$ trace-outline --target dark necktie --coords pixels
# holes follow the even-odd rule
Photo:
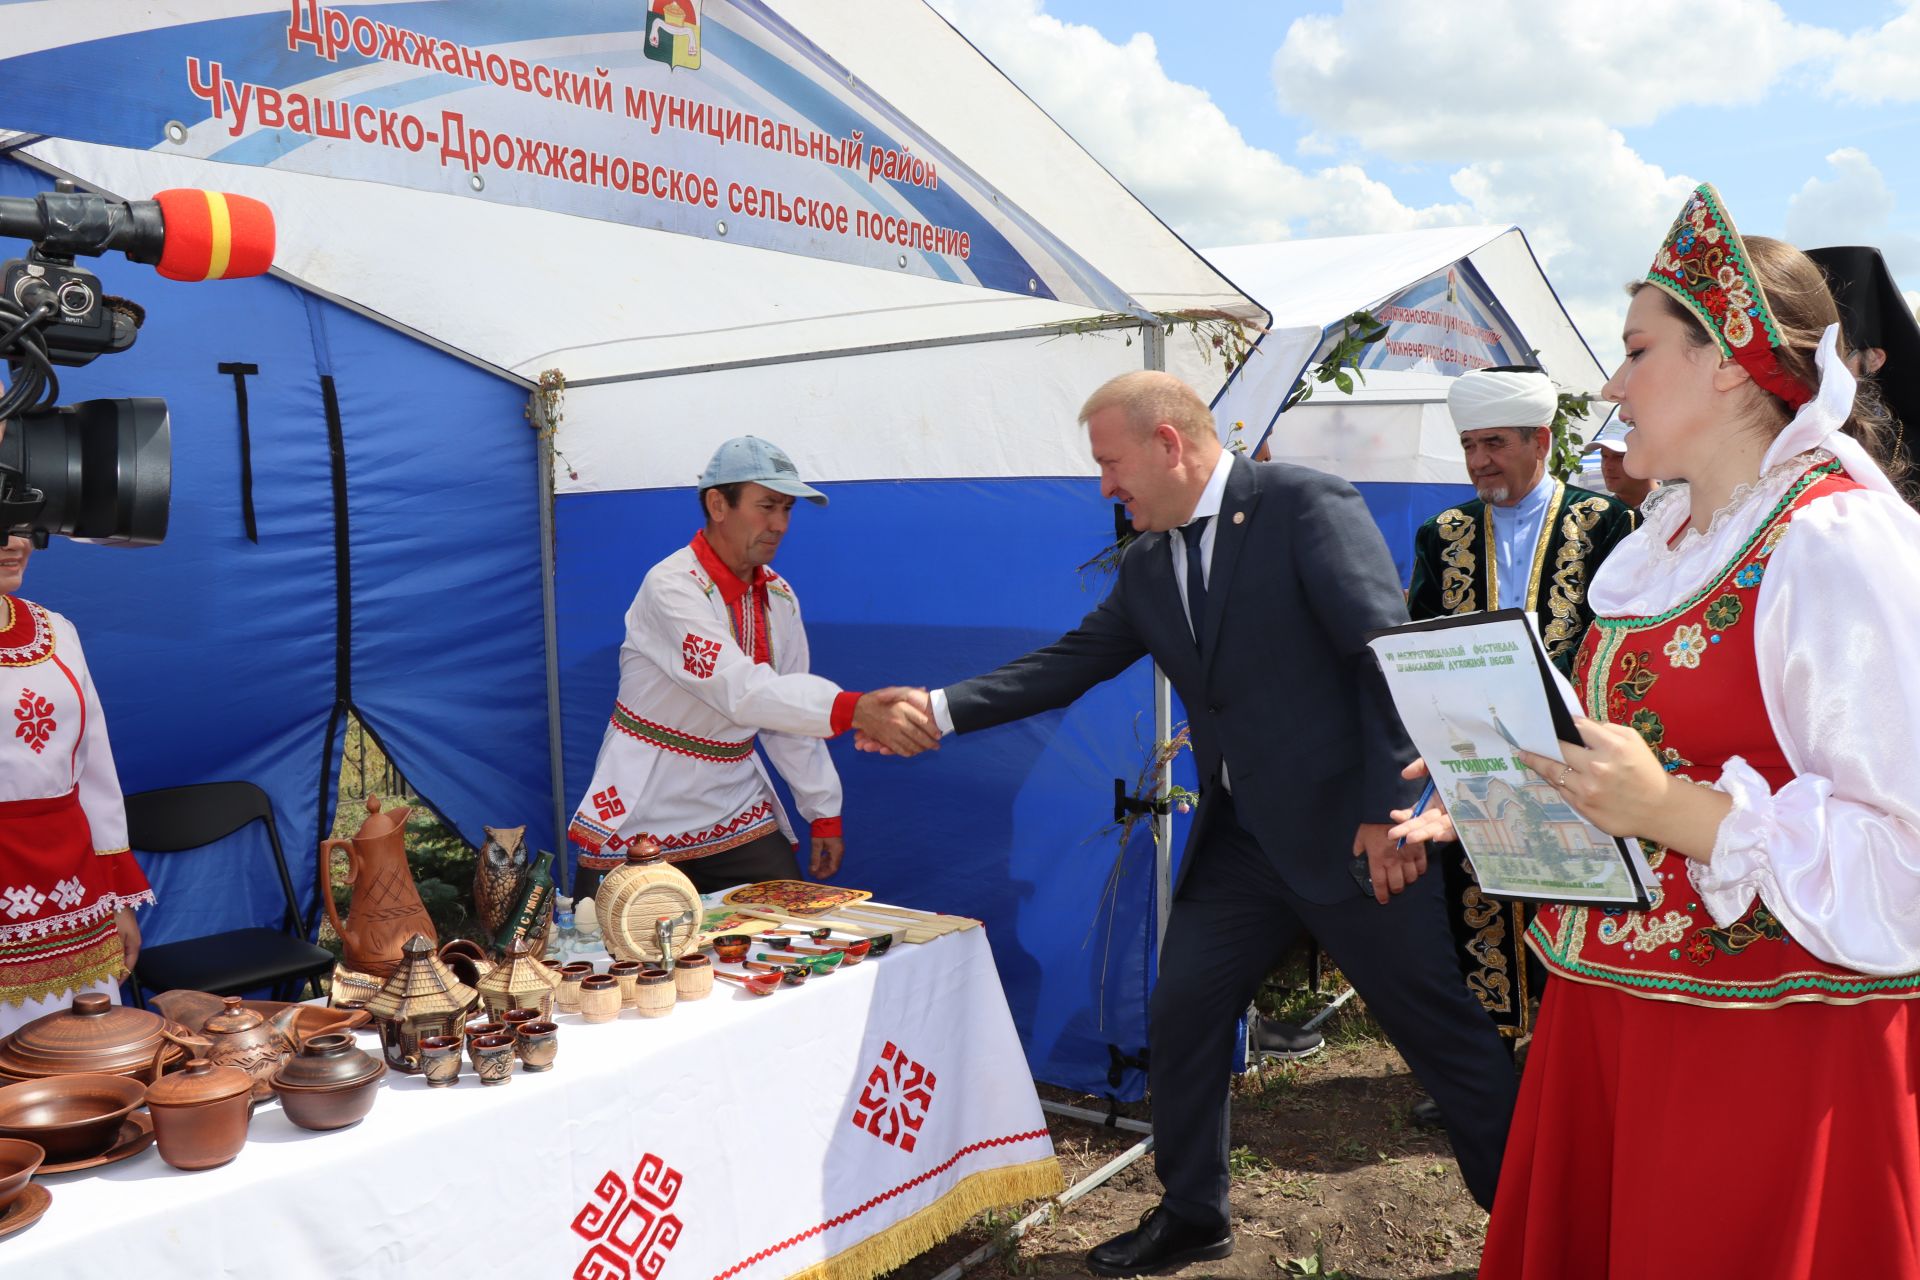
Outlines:
[[[1181,527],[1186,556],[1186,597],[1196,648],[1203,648],[1204,642],[1203,622],[1206,612],[1206,590],[1202,549],[1202,537],[1210,517],[1200,517]]]

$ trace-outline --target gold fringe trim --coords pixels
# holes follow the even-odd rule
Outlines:
[[[104,939],[77,952],[42,960],[0,966],[0,1005],[19,1007],[27,1002],[83,990],[102,979],[124,980],[129,974],[120,937],[117,932],[110,932]]]
[[[950,1237],[968,1220],[987,1210],[1059,1194],[1065,1186],[1058,1160],[1051,1157],[1037,1161],[981,1171],[968,1176],[934,1203],[836,1255],[793,1274],[788,1280],[872,1280],[900,1267]]]

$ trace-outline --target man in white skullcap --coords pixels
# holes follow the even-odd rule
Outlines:
[[[1550,657],[1568,672],[1592,617],[1586,586],[1605,557],[1633,528],[1633,511],[1614,498],[1566,485],[1546,470],[1558,393],[1543,372],[1530,366],[1470,371],[1455,380],[1447,400],[1477,498],[1440,512],[1418,529],[1408,605],[1414,620],[1516,607],[1535,613]],[[1505,1035],[1517,1038],[1528,1031],[1533,970],[1521,940],[1530,914],[1521,905],[1487,902],[1457,846],[1435,845],[1429,855],[1442,869],[1451,921],[1468,985]],[[1417,1106],[1415,1119],[1430,1120]]]

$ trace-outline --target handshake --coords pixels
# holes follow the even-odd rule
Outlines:
[[[886,755],[909,756],[938,749],[940,734],[933,715],[929,692],[925,688],[890,687],[862,694],[855,707],[853,721],[856,749]]]

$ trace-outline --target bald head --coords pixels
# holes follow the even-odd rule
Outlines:
[[[1097,389],[1082,407],[1078,419],[1084,426],[1097,414],[1109,409],[1119,409],[1127,425],[1143,437],[1162,424],[1169,425],[1190,444],[1217,443],[1218,437],[1212,412],[1194,390],[1176,376],[1162,371],[1143,370],[1116,376]]]

